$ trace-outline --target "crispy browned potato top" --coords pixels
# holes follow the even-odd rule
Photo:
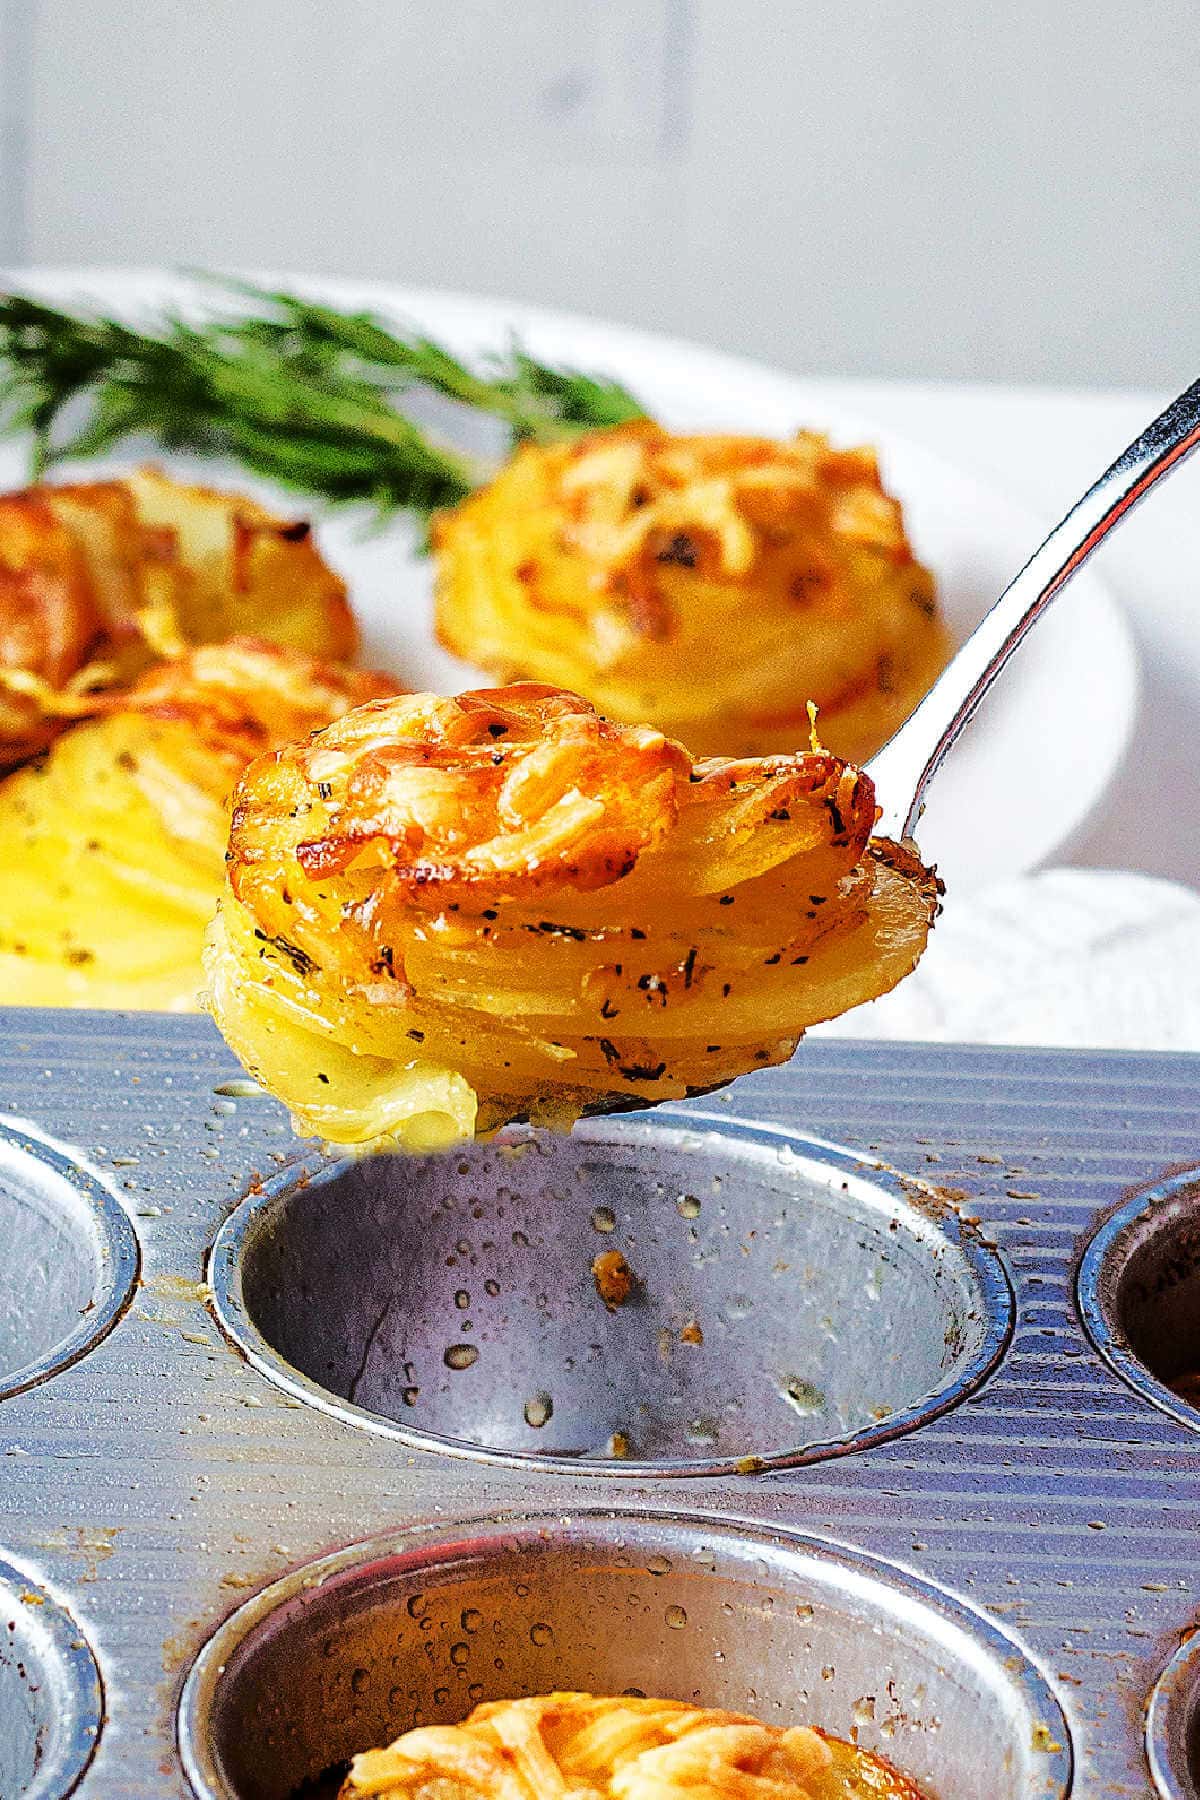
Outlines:
[[[898,501],[883,491],[876,454],[867,446],[837,451],[820,434],[805,432],[788,441],[732,434],[676,435],[650,423],[637,423],[571,444],[560,479],[565,517],[562,535],[595,565],[605,586],[630,595],[646,636],[667,636],[678,627],[663,587],[663,576],[675,567],[729,577],[746,577],[758,559],[800,530],[826,529],[831,535],[886,551],[898,563],[914,562]],[[795,573],[803,585],[791,598],[808,604],[822,585],[832,585],[832,569],[818,565]]]
[[[812,565],[795,569],[794,603],[807,606],[835,581],[830,557],[812,559],[811,534],[818,532],[886,552],[898,565],[915,563],[899,502],[882,488],[877,457],[869,446],[838,450],[819,434],[805,431],[788,440],[733,434],[677,434],[649,421],[640,421],[550,447],[527,446],[515,453],[511,469],[540,466],[559,503],[558,534],[562,548],[577,552],[593,570],[593,586],[628,597],[633,625],[646,637],[669,637],[681,627],[671,596],[672,570],[732,578],[747,577],[758,560],[792,541]],[[456,533],[456,511],[435,520],[434,544],[442,547]],[[536,588],[539,570],[519,571],[526,584]]]
[[[577,696],[535,683],[445,697],[421,695],[379,701],[331,725],[313,744],[287,745],[249,771],[235,802],[230,841],[231,881],[238,898],[268,900],[279,860],[292,856],[310,879],[386,868],[380,904],[441,908],[457,899],[481,905],[606,887],[630,876],[642,854],[682,829],[690,845],[710,840],[721,858],[762,828],[775,844],[760,838],[753,851],[761,867],[829,838],[850,867],[865,847],[876,812],[870,778],[822,752],[754,761],[694,763],[683,749],[654,729],[613,725]]]
[[[45,485],[0,497],[0,771],[41,752],[71,721],[99,711],[158,658],[245,633],[328,661],[349,658],[357,636],[343,585],[315,550],[307,523],[281,520],[247,497],[179,483],[145,468],[120,481]]]
[[[254,810],[320,798],[294,848],[301,867],[311,876],[339,872],[364,854],[387,861],[394,884],[419,903],[442,905],[457,892],[510,896],[564,884],[587,890],[627,875],[645,846],[661,838],[677,812],[676,789],[691,765],[682,751],[654,731],[613,727],[576,697],[531,685],[444,697],[422,695],[363,709],[323,735],[319,745],[281,751],[274,771],[257,771]],[[249,803],[236,810],[231,843],[234,865],[252,859]]]

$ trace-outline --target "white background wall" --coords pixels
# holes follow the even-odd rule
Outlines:
[[[680,331],[804,370],[1178,386],[1200,363],[1200,6],[1192,0],[783,0],[0,0],[0,256],[27,261],[276,265],[495,291]]]

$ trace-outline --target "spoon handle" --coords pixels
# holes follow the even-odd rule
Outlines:
[[[876,833],[896,839],[911,837],[921,814],[928,785],[989,688],[1032,625],[1105,536],[1155,484],[1200,445],[1200,379],[1177,398],[1116,459],[1053,530],[983,618],[900,729],[867,765],[883,809]]]

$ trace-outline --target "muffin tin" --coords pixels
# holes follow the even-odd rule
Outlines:
[[[125,1800],[274,1800],[334,1794],[347,1755],[417,1722],[459,1718],[479,1699],[566,1685],[659,1692],[827,1726],[887,1755],[942,1800],[1200,1795],[1200,1658],[1192,1639],[1200,1580],[1200,1414],[1171,1388],[1200,1363],[1191,1288],[1200,1257],[1200,1059],[811,1042],[784,1068],[693,1106],[588,1123],[566,1140],[521,1133],[444,1158],[336,1164],[295,1141],[279,1107],[252,1088],[205,1019],[13,1012],[6,1015],[0,1189],[0,1795]],[[612,1287],[595,1261],[613,1251],[627,1273]]]

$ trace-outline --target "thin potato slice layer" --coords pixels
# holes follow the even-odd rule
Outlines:
[[[556,1800],[769,1800],[923,1800],[918,1788],[881,1758],[808,1727],[770,1727],[746,1715],[667,1700],[565,1693],[481,1704],[458,1726],[426,1726],[406,1732],[388,1747],[356,1755],[339,1800]]]
[[[897,502],[884,489],[870,449],[835,450],[819,434],[803,433],[790,442],[735,436],[676,436],[643,421],[556,446],[522,448],[489,485],[435,522],[438,631],[449,649],[502,678],[529,677],[574,688],[616,720],[652,722],[702,755],[747,755],[789,750],[806,737],[808,700],[820,706],[822,738],[840,755],[856,761],[870,756],[904,720],[947,659],[949,640],[937,612],[931,575],[915,559]]]
[[[267,645],[244,641],[202,648],[148,671],[129,693],[107,697],[105,714],[75,726],[58,739],[41,762],[16,771],[0,783],[0,836],[6,847],[6,869],[0,887],[0,991],[6,1004],[193,1010],[198,1006],[203,935],[223,885],[229,794],[249,760],[282,741],[304,735],[392,684],[372,675],[338,669]]]
[[[869,778],[828,753],[697,763],[657,730],[612,725],[574,694],[529,684],[444,698],[423,694],[364,705],[311,739],[255,761],[234,797],[227,892],[206,953],[212,1009],[246,1066],[291,1107],[298,1129],[346,1144],[446,1142],[520,1118],[563,1123],[590,1109],[638,1106],[706,1091],[754,1068],[786,1060],[805,1028],[889,989],[917,963],[937,905],[937,882],[910,852],[869,838],[876,808]]]

